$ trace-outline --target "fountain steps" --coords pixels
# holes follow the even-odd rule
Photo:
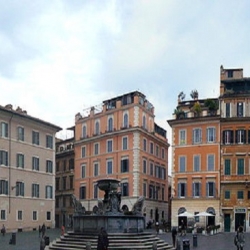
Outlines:
[[[109,250],[122,250],[122,249],[126,250],[147,249],[152,250],[153,243],[156,242],[157,244],[157,250],[170,250],[174,249],[173,246],[162,240],[155,235],[148,233],[109,233],[108,238],[109,236]],[[92,234],[92,235],[87,234],[73,233],[67,233],[59,239],[53,241],[47,249],[56,250],[81,250],[86,249],[86,245],[90,243],[92,248],[90,249],[96,249],[97,245],[97,235]]]

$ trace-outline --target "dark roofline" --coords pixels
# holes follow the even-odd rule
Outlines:
[[[115,97],[110,99],[104,100],[103,103],[104,104],[111,101],[116,101],[114,100],[120,99],[124,96],[128,95],[132,95],[131,94],[135,96],[138,95],[143,96],[141,97],[146,98],[146,96],[142,93],[138,91],[134,91],[118,96]]]
[[[4,107],[0,105],[0,111],[3,111],[11,114],[17,116],[33,121],[44,124],[45,125],[53,128],[56,129],[57,132],[61,130],[62,130],[62,128],[58,126],[51,123],[45,121],[38,118],[33,117],[29,115],[28,114],[23,112],[24,113],[21,113],[18,111]]]

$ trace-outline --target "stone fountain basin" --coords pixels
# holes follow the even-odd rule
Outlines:
[[[101,179],[97,181],[98,187],[100,190],[104,191],[108,191],[117,190],[118,186],[119,186],[120,180],[114,179]]]

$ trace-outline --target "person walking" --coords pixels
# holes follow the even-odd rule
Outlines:
[[[46,245],[45,242],[45,235],[41,237],[40,244],[40,250],[44,250]]]
[[[176,248],[176,243],[177,231],[176,227],[172,227],[172,239],[173,247]]]
[[[46,228],[44,222],[41,228],[42,235],[42,239],[45,235]]]
[[[6,230],[4,223],[1,230],[2,236],[5,236]]]
[[[62,225],[61,230],[61,236],[64,236],[65,232],[65,228],[64,225]]]
[[[102,227],[98,236],[98,239],[97,250],[108,250],[109,242],[108,236],[106,230]]]
[[[156,229],[157,236],[159,233],[159,222],[157,221],[155,225]]]
[[[184,236],[186,235],[186,229],[185,224],[183,220],[181,220],[181,235]]]
[[[237,250],[243,250],[243,248],[245,244],[245,238],[243,230],[243,227],[241,226],[240,225],[235,236],[235,243],[237,247]]]

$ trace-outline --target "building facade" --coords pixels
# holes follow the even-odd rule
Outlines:
[[[172,129],[173,158],[172,212],[172,225],[178,225],[181,219],[189,220],[186,218],[181,218],[177,215],[185,211],[192,213],[197,224],[201,223],[207,225],[219,224],[222,230],[228,232],[235,231],[241,224],[246,231],[250,231],[250,178],[249,180],[250,168],[249,148],[250,140],[250,78],[243,77],[243,69],[225,69],[221,65],[220,72],[220,96],[214,99],[183,101],[179,100],[174,119],[168,121]],[[195,214],[204,211],[212,214],[204,220],[199,217],[195,217]]]
[[[250,78],[243,76],[243,69],[225,69],[221,67],[220,99],[221,115],[221,213],[223,217],[224,231],[235,231],[239,225],[242,225],[246,231],[250,231],[250,177],[249,179],[250,171],[250,116]]]
[[[62,226],[69,228],[73,227],[73,216],[74,210],[71,195],[74,194],[74,137],[69,139],[63,140],[57,140],[56,145],[56,170],[55,193],[55,226],[59,228]]]
[[[78,113],[75,118],[75,194],[80,200],[87,211],[92,211],[97,204],[97,199],[103,199],[103,192],[98,190],[97,183],[97,179],[110,178],[115,178],[120,180],[120,190],[122,195],[121,208],[124,210],[131,210],[133,205],[141,195],[145,197],[144,208],[144,213],[147,222],[148,220],[156,221],[167,220],[168,216],[168,149],[169,145],[166,136],[166,130],[158,126],[154,121],[154,108],[152,104],[148,102],[142,93],[136,91],[104,101],[100,107],[92,107],[87,115]]]
[[[55,183],[55,136],[56,132],[61,131],[60,127],[31,116],[25,111],[18,107],[15,111],[11,104],[4,107],[0,105],[0,200],[0,216],[1,224],[5,225],[7,231],[18,230],[20,231],[36,229],[44,223],[48,227],[54,227],[55,203],[54,191]]]
[[[178,217],[178,215],[184,212],[191,213],[193,216],[201,212],[207,212],[213,214],[208,219],[207,224],[210,225],[218,224],[220,221],[219,211],[220,207],[220,159],[219,155],[220,147],[220,120],[217,109],[210,111],[206,105],[207,101],[195,99],[188,101],[179,101],[174,119],[167,121],[172,129],[172,216],[172,226],[179,226],[182,219],[187,226],[191,226],[187,217]],[[195,217],[197,226],[204,225],[204,218]],[[211,102],[217,102],[217,100],[211,99]]]

